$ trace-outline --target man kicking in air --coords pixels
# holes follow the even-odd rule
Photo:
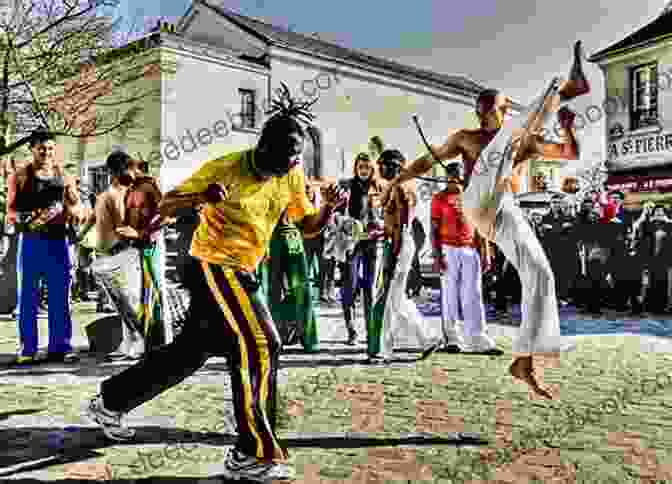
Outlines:
[[[336,207],[345,201],[345,194],[333,185],[327,192],[322,210],[317,213],[306,196],[304,172],[300,164],[305,144],[306,132],[300,121],[313,119],[308,103],[296,104],[283,84],[284,95],[273,104],[272,116],[266,121],[256,147],[227,155],[205,163],[188,179],[164,197],[160,206],[161,216],[171,217],[181,210],[204,204],[200,224],[194,234],[190,254],[199,261],[189,279],[191,297],[188,317],[182,332],[172,343],[159,348],[138,364],[102,382],[99,395],[89,402],[86,415],[103,428],[106,436],[118,440],[129,440],[135,433],[122,424],[123,415],[182,381],[199,369],[211,354],[227,355],[238,436],[235,446],[225,458],[224,471],[228,478],[265,482],[293,478],[295,472],[287,463],[288,454],[278,441],[275,428],[276,386],[281,340],[254,272],[267,250],[274,228],[287,207],[296,221],[301,216],[306,231],[315,231],[326,223]]]
[[[482,235],[495,242],[519,273],[522,287],[522,321],[519,336],[514,343],[515,358],[510,367],[511,376],[525,381],[537,394],[550,399],[552,395],[539,384],[533,370],[533,354],[556,353],[564,349],[561,340],[554,277],[546,255],[508,187],[512,175],[521,171],[525,161],[539,158],[562,159],[579,159],[579,149],[573,126],[575,114],[563,105],[578,96],[588,93],[590,89],[581,66],[581,42],[574,45],[574,61],[567,81],[555,80],[547,92],[528,109],[510,120],[504,125],[504,119],[511,110],[512,101],[495,90],[485,90],[477,97],[476,110],[481,125],[480,129],[459,131],[449,137],[444,144],[431,150],[439,160],[451,159],[461,155],[465,166],[464,210],[467,217]],[[568,143],[548,143],[540,133],[553,112],[557,112],[561,127],[566,131]],[[433,157],[428,154],[414,161],[393,183],[402,183],[432,169]]]

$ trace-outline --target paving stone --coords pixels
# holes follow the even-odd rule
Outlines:
[[[614,476],[638,475],[654,472],[627,462],[625,451],[609,447],[607,435],[625,430],[642,432],[648,449],[657,449],[662,463],[672,455],[672,438],[669,428],[669,389],[650,394],[632,390],[621,411],[599,415],[586,424],[576,426],[576,420],[610,398],[621,398],[625,390],[657,375],[672,374],[672,341],[654,337],[614,335],[577,337],[578,350],[561,356],[558,368],[543,368],[545,382],[562,386],[561,400],[550,402],[529,400],[527,389],[513,383],[506,373],[509,358],[438,354],[423,363],[390,366],[337,365],[343,359],[361,360],[364,356],[364,344],[351,348],[341,344],[347,334],[337,307],[323,312],[323,353],[307,356],[296,349],[282,356],[279,377],[281,402],[295,402],[280,409],[280,438],[295,444],[289,451],[300,475],[306,465],[319,465],[322,477],[346,478],[371,463],[368,444],[372,438],[401,440],[404,446],[416,449],[417,461],[430,466],[435,482],[495,479],[494,472],[487,476],[476,467],[482,447],[460,451],[448,445],[427,446],[413,436],[418,427],[418,401],[429,402],[446,411],[431,416],[438,422],[456,416],[466,431],[477,432],[489,440],[488,448],[503,470],[515,463],[537,469],[548,443],[559,446],[561,467],[576,466],[577,482],[608,482]],[[0,369],[0,454],[5,456],[0,467],[0,481],[23,478],[47,481],[65,479],[67,465],[45,460],[45,467],[6,475],[7,463],[25,465],[47,458],[64,427],[77,427],[71,439],[89,453],[79,461],[87,463],[110,463],[119,479],[159,476],[190,477],[190,483],[216,476],[225,452],[235,436],[232,416],[232,400],[225,358],[211,358],[196,375],[128,414],[128,423],[138,429],[139,441],[132,445],[115,445],[104,441],[100,432],[81,420],[78,407],[95,393],[101,380],[126,368],[128,364],[107,364],[87,355],[76,365],[42,365],[29,369]],[[379,384],[385,397],[375,402],[383,415],[382,425],[365,434],[354,432],[353,414],[359,411],[348,401],[336,398],[336,382],[345,385]],[[507,352],[518,330],[515,325],[490,325],[490,331]],[[15,343],[15,323],[0,322],[0,353],[8,354]],[[148,452],[156,463],[137,472],[131,466]],[[451,436],[446,422],[435,428],[443,438]],[[96,316],[84,312],[77,320],[80,325]],[[497,438],[506,438],[507,447],[497,447]],[[460,479],[449,477],[459,470],[466,474]],[[428,319],[428,324],[439,324],[438,319]]]

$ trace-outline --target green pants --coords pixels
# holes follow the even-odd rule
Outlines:
[[[312,294],[315,301],[319,304],[320,286],[321,275],[320,272],[320,262],[322,251],[322,236],[311,239],[304,239],[304,249],[308,265],[309,278],[312,285]]]
[[[319,350],[319,341],[317,331],[317,323],[314,308],[313,288],[310,280],[308,264],[304,250],[302,234],[294,224],[278,225],[270,244],[270,292],[269,297],[272,315],[280,329],[295,326],[299,332],[304,350],[313,352]]]
[[[382,348],[383,330],[383,321],[386,301],[388,296],[390,285],[396,262],[396,258],[393,253],[391,241],[387,240],[384,243],[381,265],[381,270],[376,271],[374,283],[374,296],[373,307],[371,311],[371,316],[366,319],[367,327],[367,353],[370,355],[378,355]]]
[[[258,265],[256,272],[256,276],[261,286],[261,290],[263,295],[268,305],[270,302],[270,270],[271,270],[269,261],[264,261]]]
[[[143,323],[145,330],[145,335],[149,348],[153,349],[168,343],[168,332],[165,327],[161,302],[161,289],[159,273],[160,254],[156,244],[141,250],[143,280],[141,300],[141,307],[139,313],[139,318]]]

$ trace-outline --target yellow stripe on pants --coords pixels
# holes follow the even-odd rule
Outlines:
[[[235,334],[238,336],[241,352],[240,374],[243,385],[245,413],[246,413],[249,425],[257,444],[257,455],[264,455],[263,442],[256,428],[254,415],[252,411],[253,401],[252,387],[250,380],[250,373],[247,344],[243,335],[219,287],[216,282],[209,264],[204,261],[200,261],[209,287],[225,316]],[[224,270],[228,281],[230,270]],[[231,271],[231,276],[235,276]]]
[[[224,274],[238,301],[245,316],[252,326],[252,333],[254,336],[261,366],[261,374],[260,397],[263,402],[267,401],[269,392],[268,383],[268,375],[270,371],[270,348],[268,340],[264,331],[257,318],[251,302],[247,294],[242,288],[232,270],[224,270]],[[265,411],[262,408],[262,413],[265,425],[269,428],[269,434],[273,439],[274,447],[280,448],[280,444],[276,441]]]

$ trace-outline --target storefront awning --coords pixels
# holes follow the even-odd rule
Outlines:
[[[609,175],[606,183],[609,190],[618,190],[626,192],[655,192],[664,193],[672,191],[672,173],[648,174],[618,173]]]

